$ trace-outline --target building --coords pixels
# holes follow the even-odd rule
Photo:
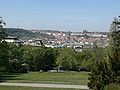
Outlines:
[[[22,45],[22,40],[21,42],[18,38],[14,37],[8,37],[4,39],[5,41],[9,43],[13,43],[17,45],[17,46]]]

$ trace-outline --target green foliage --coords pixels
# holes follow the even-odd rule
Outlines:
[[[8,43],[9,47],[9,72],[22,72],[22,68],[24,68],[22,65],[24,62],[22,59],[23,56],[25,51],[23,48],[19,46],[19,47],[11,43]]]
[[[105,60],[101,60],[103,61],[96,61],[93,66],[91,70],[91,74],[90,72],[89,77],[90,75],[89,80],[88,86],[90,89],[97,90],[103,90],[105,86],[109,84],[110,81],[111,71],[108,64]]]
[[[113,82],[120,83],[120,29],[119,31],[117,27],[119,26],[116,26],[120,24],[120,21],[116,20],[118,19],[115,19],[112,24],[111,27],[111,35],[110,33],[111,37],[111,40],[110,45],[111,49],[111,53],[109,53],[109,57],[110,67],[112,71],[112,75],[113,79],[112,78],[111,82],[115,83]]]
[[[22,62],[22,57],[24,53],[24,49],[22,47],[19,47],[13,44],[11,44],[11,46],[9,47],[9,55],[10,55],[10,60],[12,60],[12,59],[18,59],[19,60],[19,62]],[[9,44],[10,45],[10,44]]]
[[[80,62],[80,70],[83,71],[90,71],[91,66],[93,61],[92,52],[93,51],[85,50],[87,51],[82,51],[84,52],[79,53],[79,59],[78,59]]]
[[[120,21],[116,19],[115,19],[111,25],[111,33],[109,35],[110,41],[109,48],[108,46],[106,50],[109,50],[107,51],[107,55],[103,52],[95,52],[95,55],[96,59],[93,66],[91,70],[91,72],[89,76],[90,76],[89,78],[90,82],[88,84],[89,87],[94,90],[102,90],[108,85],[111,83],[120,83],[120,30],[118,30],[118,25],[120,25]]]
[[[33,38],[36,36],[31,32],[33,31],[23,30],[25,29],[13,28],[6,28],[6,33],[10,36],[21,38],[25,39],[23,38],[27,39],[31,38],[29,37]]]
[[[109,84],[111,80],[112,76],[110,75],[112,74],[109,63],[107,56],[106,50],[108,49],[106,47],[105,49],[99,48],[95,48],[97,49],[93,50],[92,55],[92,62],[93,60],[91,67],[92,65],[91,72],[89,75],[89,81],[88,86],[90,89],[97,90],[103,90],[105,86]]]
[[[0,42],[7,37],[6,32],[5,34],[5,29],[4,28],[0,28]]]
[[[7,30],[4,28],[3,29],[3,25],[6,23],[2,21],[4,20],[0,19],[0,44],[1,42],[1,41],[7,37],[7,35],[5,31]]]
[[[79,53],[74,50],[75,49],[66,48],[58,49],[56,48],[54,49],[42,47],[35,47],[29,46],[17,47],[17,46],[12,49],[14,50],[10,50],[15,52],[15,55],[14,53],[10,54],[13,55],[10,57],[16,57],[20,62],[21,60],[21,64],[24,63],[28,64],[29,66],[29,70],[32,71],[38,71],[40,70],[47,71],[51,69],[56,69],[54,68],[65,70],[79,70],[81,68],[86,68],[82,71],[86,70],[90,70],[90,69],[92,62],[92,57],[90,51],[89,53],[85,52],[81,52]]]
[[[55,61],[54,55],[51,48],[45,48],[44,50],[43,48],[41,55],[40,54],[41,58],[39,61],[39,68],[38,66],[39,70],[47,71],[53,69]]]
[[[71,70],[75,71],[73,70],[77,71],[79,70],[82,71],[90,71],[91,66],[93,62],[93,59],[91,51],[86,51],[88,50],[81,52],[77,52],[73,49],[69,48],[63,48],[59,50],[59,54],[57,55],[56,64],[58,69],[67,70]]]
[[[13,73],[17,72],[21,72],[20,71],[21,64],[20,64],[18,59],[13,59],[9,61],[9,72],[13,72]]]
[[[76,52],[72,49],[68,48],[65,48],[61,49],[59,53],[60,53],[57,58],[57,60],[56,64],[58,65],[59,69],[66,70],[73,70],[77,69],[77,65]]]
[[[104,90],[120,90],[120,85],[115,83],[110,83],[112,84],[107,85]]]
[[[6,42],[2,42],[1,44],[0,42],[0,71],[6,71],[8,69],[9,59],[8,47]]]
[[[22,59],[24,59],[22,60],[26,62],[24,63],[27,63],[29,65],[29,69],[33,71],[39,71],[40,70],[47,71],[53,68],[55,61],[55,59],[53,51],[51,48],[37,47],[32,47],[32,49],[30,49],[28,48],[25,52]]]
[[[4,23],[5,24],[1,18],[0,21],[0,71],[6,71],[8,67],[9,58],[8,53],[8,48],[7,43],[3,40],[5,39],[7,35],[6,36],[5,29],[3,27]]]
[[[27,39],[40,38],[46,38],[44,37],[51,38],[56,38],[54,36],[42,33],[38,32],[33,33],[32,31],[19,28],[6,28],[6,32],[8,35],[9,36],[17,37],[18,38],[23,39]]]
[[[24,64],[21,65],[20,72],[23,73],[27,73],[29,70],[29,65],[24,63]]]

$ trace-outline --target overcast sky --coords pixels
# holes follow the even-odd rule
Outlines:
[[[7,27],[15,27],[19,26],[20,28],[31,29],[50,29],[66,31],[83,31],[81,30],[86,29],[89,31],[109,31],[110,24],[114,17],[116,17],[120,15],[120,0],[0,0],[0,16],[6,21],[7,25]]]

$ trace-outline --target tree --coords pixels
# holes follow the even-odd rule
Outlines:
[[[8,68],[9,64],[9,55],[8,50],[9,48],[6,42],[2,41],[4,42],[0,43],[0,71],[7,71],[9,67]]]
[[[94,90],[102,90],[108,85],[112,83],[120,83],[120,28],[119,30],[120,21],[119,19],[115,19],[112,23],[111,26],[111,30],[110,28],[111,32],[110,35],[109,39],[110,38],[109,48],[108,50],[110,51],[107,51],[107,57],[105,56],[104,58],[104,55],[101,51],[99,54],[95,52],[96,59],[89,75],[90,76],[89,79],[90,80],[88,84],[89,87]]]
[[[25,51],[23,55],[22,60],[23,61],[27,64],[29,65],[29,70],[31,71],[35,71],[35,67],[36,67],[35,63],[34,59],[35,60],[34,56],[33,55],[34,51],[33,53],[34,49],[33,51],[34,48],[31,46],[25,46],[23,47]]]
[[[15,44],[9,43],[8,42],[9,48],[9,72],[23,72],[23,70],[21,69],[23,69],[25,65],[23,60],[22,58],[24,54],[25,51],[24,48],[23,48],[20,46],[16,46]],[[23,63],[24,65],[22,65]]]
[[[56,63],[59,69],[66,70],[76,70],[77,68],[77,64],[76,53],[74,49],[66,48],[62,48],[64,49],[61,49],[59,53],[60,53],[57,58],[57,59]]]
[[[55,61],[55,59],[53,51],[51,48],[46,48],[44,52],[42,53],[43,57],[42,55],[41,66],[41,70],[46,71],[53,69]]]
[[[32,49],[28,49],[24,54],[23,59],[25,62],[25,63],[29,65],[29,69],[32,71],[37,71],[41,70],[46,71],[53,69],[55,61],[55,59],[53,51],[51,48],[39,47],[33,47]]]
[[[103,90],[105,86],[109,84],[111,76],[111,71],[109,65],[108,58],[107,57],[106,48],[97,48],[96,46],[95,50],[93,50],[92,58],[93,60],[92,59],[93,62],[91,66],[92,66],[90,71],[91,71],[89,74],[89,81],[88,86],[90,89],[97,90]]]
[[[3,28],[3,25],[5,25],[5,23],[1,18],[0,16],[0,70],[5,71],[6,71],[8,66],[9,60],[8,52],[8,48],[7,44],[4,40],[7,36],[6,31],[5,33],[5,28]]]
[[[110,81],[111,71],[108,64],[105,60],[100,60],[102,61],[95,61],[95,63],[93,65],[91,69],[91,73],[88,75],[90,76],[89,79],[88,87],[93,90],[103,90],[105,86],[109,84]]]
[[[81,61],[78,63],[80,63],[79,67],[80,65],[80,71],[90,71],[91,65],[93,61],[92,60],[92,51],[90,50],[84,50],[84,51],[79,53],[79,56],[78,61]],[[78,56],[77,55],[77,57],[78,57]]]
[[[4,21],[3,22],[3,18],[2,20],[0,16],[0,44],[1,42],[1,41],[7,37],[7,35],[5,31],[7,30],[4,28],[3,29],[3,25],[6,25]]]
[[[112,71],[112,77],[114,77],[111,81],[111,83],[116,82],[116,83],[120,83],[120,26],[119,28],[120,24],[120,19],[119,21],[120,16],[117,20],[117,18],[115,18],[111,25],[111,29],[109,30],[111,30],[110,39],[110,44],[111,52],[109,53],[109,57],[110,67]]]

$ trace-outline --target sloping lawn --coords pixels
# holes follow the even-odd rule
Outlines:
[[[52,88],[39,88],[27,87],[20,87],[8,86],[0,86],[0,90],[80,90],[78,89],[64,89]]]
[[[28,83],[26,82],[37,83],[47,83],[52,84],[50,83],[61,84],[87,84],[88,80],[88,72],[41,72],[43,73],[37,72],[31,72],[23,74],[19,73],[4,73],[0,74],[0,78],[2,78],[3,83],[4,81],[7,82],[24,82]]]

